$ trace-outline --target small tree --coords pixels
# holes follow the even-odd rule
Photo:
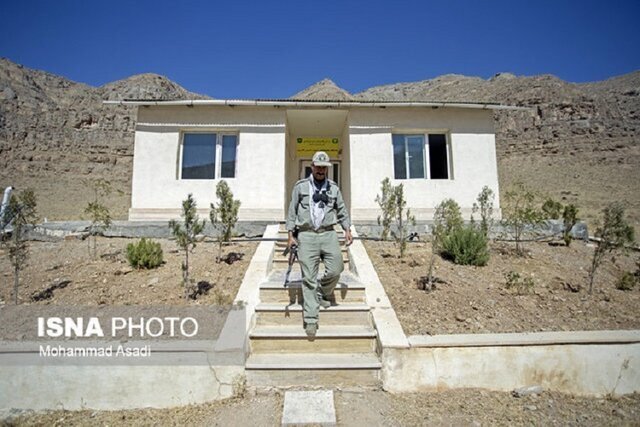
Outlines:
[[[184,292],[185,299],[187,299],[191,289],[191,282],[189,278],[189,254],[196,246],[196,237],[203,231],[204,227],[205,221],[200,221],[196,211],[196,203],[191,194],[182,202],[182,214],[183,222],[179,223],[174,220],[168,221],[173,235],[176,239],[178,245],[185,253],[185,260],[182,265]]]
[[[572,240],[571,230],[578,220],[578,210],[576,206],[572,204],[564,205],[560,202],[557,201],[552,198],[548,198],[542,205],[541,210],[544,218],[556,220],[562,218],[563,222],[563,240],[566,246],[569,247]]]
[[[477,203],[473,203],[473,214],[479,212],[480,216],[480,229],[486,238],[488,238],[489,232],[493,224],[493,213],[494,193],[488,186],[484,186],[477,197]]]
[[[396,208],[394,196],[393,186],[392,186],[389,178],[385,178],[381,184],[381,195],[377,195],[375,200],[378,204],[383,214],[377,218],[378,225],[382,225],[381,239],[386,240],[390,234],[390,230],[393,220],[396,215]]]
[[[436,254],[440,254],[443,248],[444,242],[447,236],[454,230],[461,228],[463,225],[463,221],[459,206],[455,200],[451,199],[446,199],[437,205],[435,210],[432,231],[432,249],[427,276],[427,281],[424,286],[426,291],[430,291],[433,287],[435,280],[433,273],[436,258]]]
[[[37,214],[36,209],[37,203],[35,193],[30,189],[26,189],[18,197],[12,195],[6,212],[6,216],[13,227],[11,239],[7,243],[10,261],[14,270],[14,279],[13,298],[16,306],[18,303],[19,272],[24,269],[29,254],[28,247],[25,239],[26,229],[27,225],[34,225],[37,220]]]
[[[378,223],[383,225],[382,237],[384,241],[390,232],[394,239],[399,248],[400,258],[404,258],[408,236],[408,225],[415,225],[415,217],[411,215],[409,208],[405,210],[407,203],[404,194],[403,183],[396,186],[391,185],[389,178],[385,178],[382,182],[382,195],[377,195],[375,200],[381,208],[383,215],[378,217]],[[390,228],[395,221],[396,227],[395,231]]]
[[[106,229],[111,225],[112,221],[111,215],[109,209],[103,204],[102,199],[111,193],[111,186],[109,182],[103,179],[99,179],[93,184],[94,198],[87,205],[84,212],[88,215],[91,221],[89,228],[88,248],[89,254],[92,258],[96,258],[96,245],[97,235],[103,234]]]
[[[571,231],[579,219],[577,215],[578,213],[578,208],[572,204],[564,206],[563,213],[563,239],[567,247],[569,246],[573,238]]]
[[[516,251],[519,256],[524,254],[522,246],[523,233],[528,228],[534,228],[540,225],[543,220],[543,216],[540,210],[536,206],[537,194],[522,183],[519,182],[514,184],[512,188],[505,193],[505,205],[503,209],[503,214],[502,225],[508,229],[512,234],[516,244]]]
[[[212,203],[209,217],[212,224],[217,231],[217,239],[219,244],[218,249],[218,255],[215,262],[220,262],[223,241],[228,242],[232,236],[232,231],[238,220],[238,213],[241,202],[233,198],[233,194],[225,180],[221,180],[216,187],[216,195],[218,199],[218,208]]]
[[[396,207],[395,211],[396,215],[395,217],[397,225],[397,233],[391,232],[395,240],[399,247],[400,254],[400,258],[403,258],[406,248],[408,236],[408,225],[415,225],[415,217],[411,215],[409,207],[406,209],[406,213],[404,212],[407,202],[404,196],[403,184],[400,184],[394,187],[394,198]]]
[[[596,237],[600,238],[594,253],[591,266],[589,270],[589,293],[591,295],[595,274],[605,255],[618,250],[629,244],[633,243],[635,239],[633,227],[628,223],[624,217],[624,207],[618,202],[613,202],[603,209],[603,218],[602,225],[596,229]]]

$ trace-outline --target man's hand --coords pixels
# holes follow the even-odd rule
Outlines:
[[[351,232],[350,229],[346,229],[344,234],[345,236],[345,242],[346,246],[350,246],[353,242],[353,237]]]
[[[293,232],[289,231],[288,236],[288,241],[287,245],[290,249],[293,245],[298,245],[298,244],[297,240],[293,237]]]

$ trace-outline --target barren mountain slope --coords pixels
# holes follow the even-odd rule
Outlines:
[[[130,204],[133,146],[136,108],[101,104],[104,99],[112,100],[133,98],[156,99],[191,99],[204,97],[189,92],[166,78],[155,74],[143,74],[95,88],[44,72],[30,69],[0,58],[0,188],[10,185],[20,188],[33,187],[37,194],[40,214],[50,219],[80,218],[87,203],[93,196],[91,183],[100,178],[109,179],[114,190],[107,202],[116,218],[125,218]]]

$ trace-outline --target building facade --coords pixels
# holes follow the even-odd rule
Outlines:
[[[375,200],[384,178],[390,178],[393,184],[403,183],[408,204],[417,220],[432,220],[435,206],[446,198],[452,198],[459,203],[465,216],[469,216],[477,195],[486,184],[497,195],[493,206],[498,216],[500,211],[493,110],[512,107],[490,104],[408,102],[337,102],[284,100],[262,101],[199,100],[195,101],[123,101],[117,103],[139,105],[135,139],[130,220],[166,220],[179,217],[182,200],[192,193],[203,216],[208,213],[210,203],[216,203],[215,188],[221,178],[227,182],[235,197],[242,202],[239,214],[240,221],[282,221],[285,217],[293,184],[309,174],[311,156],[316,149],[328,151],[334,165],[329,175],[339,184],[354,222],[369,223],[375,221],[380,212]]]

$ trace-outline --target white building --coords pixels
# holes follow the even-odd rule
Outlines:
[[[354,223],[375,221],[379,213],[375,199],[384,178],[389,176],[394,184],[403,183],[408,205],[418,221],[431,219],[436,205],[446,198],[454,198],[467,217],[480,190],[486,185],[499,195],[493,116],[494,109],[515,108],[494,104],[398,102],[264,100],[196,100],[191,101],[133,101],[113,102],[139,106],[135,139],[130,220],[166,220],[179,217],[182,201],[192,192],[202,215],[207,215],[210,203],[216,202],[215,187],[220,178],[227,181],[235,197],[242,202],[239,214],[241,221],[279,221],[285,218],[292,186],[299,179],[308,175],[311,156],[316,149],[325,149],[333,159],[332,178],[339,183]],[[494,207],[499,216],[499,200],[497,196]]]

